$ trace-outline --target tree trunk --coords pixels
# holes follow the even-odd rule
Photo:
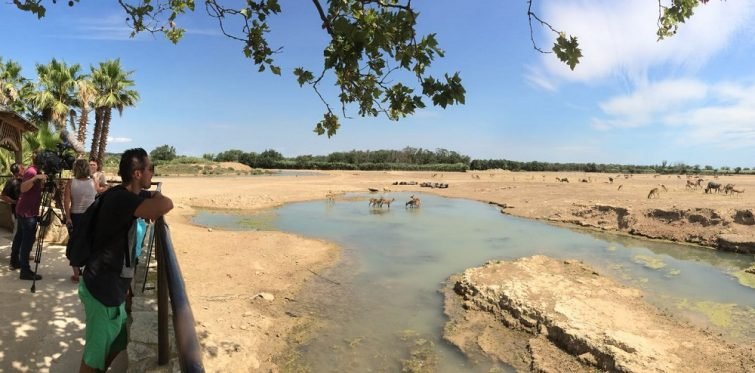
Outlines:
[[[90,155],[90,159],[97,159],[98,152],[99,146],[100,135],[102,126],[103,114],[103,107],[99,107],[95,109],[95,126],[93,135],[91,148]]]
[[[81,115],[79,119],[79,123],[77,140],[83,147],[85,143],[86,133],[88,123],[88,110],[85,108],[81,108]]]
[[[72,130],[76,130],[76,112],[73,110],[72,109],[69,113],[70,119],[70,125],[72,129]],[[62,127],[65,128],[65,127],[66,126]]]
[[[103,121],[101,131],[99,144],[98,161],[101,162],[103,161],[107,144],[107,140],[109,132],[109,126],[111,119],[112,112],[112,108],[103,108]]]

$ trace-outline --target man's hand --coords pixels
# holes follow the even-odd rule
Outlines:
[[[35,181],[36,180],[40,180],[45,181],[49,178],[48,177],[46,174],[38,174],[34,176]]]

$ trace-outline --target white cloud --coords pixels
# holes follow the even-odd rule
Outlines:
[[[132,138],[122,137],[114,137],[108,136],[108,138],[107,139],[109,144],[118,143],[129,143],[133,141],[133,139]]]
[[[525,79],[532,85],[543,89],[550,92],[554,92],[558,89],[553,79],[549,78],[540,70],[532,66],[527,66],[527,71],[525,74]]]
[[[651,121],[653,117],[692,103],[698,102],[706,97],[707,86],[700,82],[692,80],[668,80],[643,87],[629,95],[615,97],[599,105],[605,114],[616,119],[601,124],[604,126],[613,127],[635,127],[642,126]]]
[[[125,20],[125,16],[120,14],[112,15],[100,18],[78,18],[72,23],[71,33],[66,33],[51,35],[50,37],[85,40],[103,40],[118,41],[141,40],[155,39],[161,37],[159,34],[151,34],[148,32],[143,32],[132,37],[131,36],[132,29]],[[216,29],[210,28],[200,28],[187,25],[179,25],[186,29],[186,34],[192,35],[213,36],[222,36],[221,32]]]
[[[539,69],[542,74],[569,81],[594,82],[613,77],[627,78],[631,83],[640,84],[645,81],[649,70],[655,67],[668,65],[674,68],[694,71],[703,65],[714,55],[728,46],[739,31],[747,28],[755,10],[752,1],[711,2],[696,8],[694,16],[679,28],[678,34],[660,42],[656,40],[658,5],[656,1],[638,1],[610,2],[593,0],[573,2],[558,1],[542,2],[541,16],[557,29],[577,37],[584,56],[573,72],[552,54],[542,55]],[[555,35],[546,29],[537,42],[549,49],[555,39]]]
[[[592,128],[603,130],[654,125],[662,125],[667,127],[673,137],[680,143],[690,145],[707,144],[729,149],[755,145],[755,83],[739,83],[725,82],[709,86],[699,81],[687,80],[670,80],[649,85],[631,94],[612,98],[600,104],[604,116],[592,118]]]

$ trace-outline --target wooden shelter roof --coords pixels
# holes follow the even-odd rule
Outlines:
[[[37,132],[38,128],[33,124],[15,112],[4,110],[0,110],[0,146],[9,150],[17,153],[16,159],[20,157],[22,147],[21,136],[24,132]]]

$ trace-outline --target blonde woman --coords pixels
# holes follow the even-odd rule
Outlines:
[[[77,224],[85,211],[93,202],[97,193],[95,182],[91,177],[89,163],[84,159],[79,159],[74,163],[73,172],[73,178],[66,184],[64,192],[64,206],[66,217],[66,222],[69,232],[69,238],[77,226]],[[74,282],[79,282],[80,268],[72,265],[73,274],[70,279]]]

